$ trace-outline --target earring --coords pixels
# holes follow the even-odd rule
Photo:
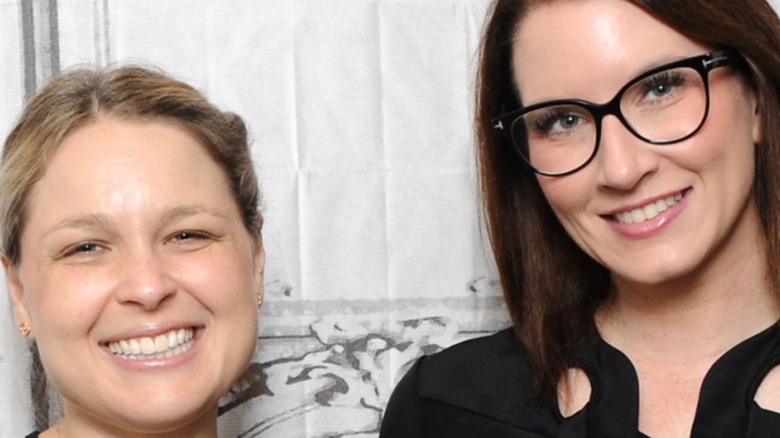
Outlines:
[[[31,328],[26,322],[21,322],[18,327],[20,332],[24,337],[28,337],[31,333],[32,329]]]
[[[258,293],[257,296],[257,306],[258,308],[262,307],[262,306],[264,302],[264,294],[262,293]]]

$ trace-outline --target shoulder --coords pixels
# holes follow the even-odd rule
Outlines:
[[[511,329],[506,329],[495,334],[466,341],[448,348],[438,353],[421,359],[418,371],[421,396],[436,399],[462,402],[468,404],[475,402],[475,397],[494,398],[497,391],[506,390],[507,386],[512,386],[512,393],[519,395],[528,393],[528,375],[525,351]]]
[[[456,406],[463,409],[482,414],[518,425],[526,424],[523,413],[537,418],[545,409],[531,397],[531,380],[525,350],[512,329],[507,329],[493,335],[471,340],[461,343],[421,360],[418,373],[419,396]]]
[[[476,421],[493,424],[489,427],[528,431],[536,431],[543,434],[521,435],[516,436],[547,436],[546,432],[553,433],[558,424],[550,408],[534,400],[530,393],[530,383],[525,351],[510,328],[489,336],[473,339],[453,346],[433,355],[421,358],[398,385],[388,406],[386,421],[392,423],[394,415],[414,424],[424,424],[428,426],[440,416],[451,425],[456,412],[459,418],[473,418],[468,427]]]

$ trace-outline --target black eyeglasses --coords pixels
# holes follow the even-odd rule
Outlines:
[[[493,120],[494,127],[506,133],[522,157],[536,173],[548,176],[564,176],[582,169],[594,158],[599,148],[602,118],[613,114],[635,136],[646,142],[657,145],[666,145],[682,141],[694,135],[705,122],[709,108],[709,95],[708,74],[712,69],[733,63],[739,56],[733,51],[716,51],[659,66],[636,77],[622,87],[610,101],[604,104],[596,104],[583,100],[571,99],[550,101],[537,104],[499,116]]]

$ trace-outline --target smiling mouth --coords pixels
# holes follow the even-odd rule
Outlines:
[[[108,349],[115,355],[124,359],[135,360],[146,360],[170,358],[181,354],[189,350],[193,346],[194,329],[190,328],[188,329],[182,329],[172,330],[154,337],[142,337],[125,339],[108,343]]]
[[[683,199],[683,193],[681,192],[655,201],[641,207],[620,213],[616,214],[612,217],[620,223],[626,224],[633,223],[640,223],[654,218]]]

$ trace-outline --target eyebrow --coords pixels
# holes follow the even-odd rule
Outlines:
[[[693,57],[715,52],[715,49],[708,52],[702,52],[698,54],[686,55],[670,55],[647,62],[636,72],[630,76],[627,80],[624,80],[622,84],[615,92],[616,93],[623,89],[625,85],[653,70],[657,68]],[[562,96],[544,99],[528,103],[524,101],[521,107],[527,107],[550,103],[551,102],[573,100],[584,100],[589,103],[596,104],[602,104],[606,102],[595,102],[583,99]],[[514,88],[519,95],[520,93],[519,85],[517,83],[517,78],[513,76]]]
[[[62,220],[48,230],[44,235],[48,235],[56,231],[66,229],[105,229],[110,228],[112,222],[106,215],[98,213],[68,217]],[[228,220],[230,220],[229,215],[217,210],[206,207],[200,204],[191,204],[193,205],[178,206],[167,210],[162,216],[161,223],[168,223],[188,217],[194,216],[200,214],[205,214]]]
[[[191,205],[179,206],[166,211],[162,218],[162,223],[168,223],[180,219],[200,214],[205,214],[225,219],[230,219],[229,215],[217,210],[206,207],[200,204],[193,204]]]
[[[66,218],[49,229],[45,234],[46,235],[50,234],[55,231],[62,229],[71,229],[86,228],[90,229],[99,228],[107,228],[110,222],[106,216],[101,214],[88,214],[86,215],[80,215]]]

